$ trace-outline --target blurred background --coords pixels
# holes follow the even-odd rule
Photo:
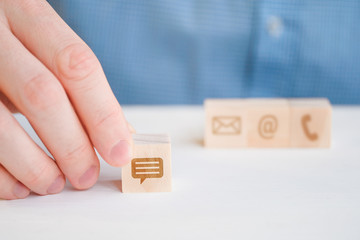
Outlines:
[[[254,97],[328,97],[333,104],[360,104],[360,0],[301,0],[184,0],[180,1],[166,0],[49,0],[53,7],[74,30],[93,50],[101,62],[109,82],[116,96],[121,104],[202,104],[205,98]]]

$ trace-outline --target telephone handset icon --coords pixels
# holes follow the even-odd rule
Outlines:
[[[319,138],[318,137],[317,133],[311,133],[309,130],[308,126],[308,122],[312,121],[311,120],[311,116],[308,114],[306,115],[304,115],[301,120],[302,124],[302,127],[307,138],[311,141],[315,141]]]

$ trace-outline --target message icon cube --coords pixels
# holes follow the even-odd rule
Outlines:
[[[135,134],[133,136],[133,158],[130,163],[122,168],[122,190],[124,193],[141,192],[170,192],[172,187],[171,174],[171,149],[170,140],[167,135],[157,135]]]
[[[140,180],[140,184],[141,184],[148,178],[162,178],[163,176],[163,160],[160,158],[136,158],[131,161],[131,169],[132,177],[135,178],[139,178]]]

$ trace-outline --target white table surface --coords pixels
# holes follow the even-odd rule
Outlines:
[[[172,157],[173,193],[124,194],[119,190],[122,169],[110,167],[101,159],[101,171],[99,180],[94,187],[86,191],[76,191],[68,184],[61,194],[45,196],[30,195],[27,199],[12,201],[0,201],[0,239],[179,239],[274,239],[278,240],[311,239],[360,239],[360,107],[334,107],[333,116],[333,145],[331,149],[243,149],[221,150],[205,149],[202,145],[204,125],[204,112],[202,107],[175,106],[159,107],[132,106],[124,108],[126,116],[139,133],[169,133],[172,139]],[[33,138],[37,138],[28,124],[22,117],[17,117]]]

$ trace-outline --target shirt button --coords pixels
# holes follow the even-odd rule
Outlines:
[[[281,36],[283,32],[283,22],[281,18],[277,16],[270,16],[267,20],[267,30],[270,36],[275,37],[277,38]]]

